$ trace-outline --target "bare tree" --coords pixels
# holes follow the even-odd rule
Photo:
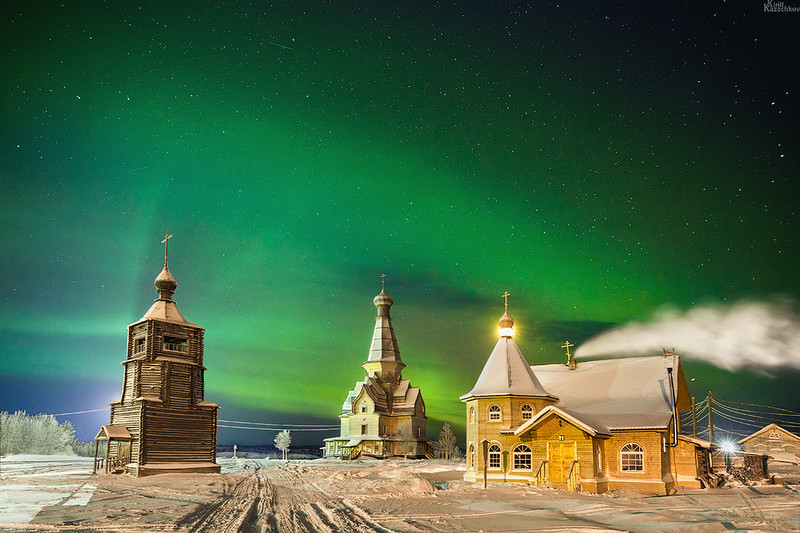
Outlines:
[[[457,449],[456,437],[449,423],[445,422],[443,425],[439,435],[438,441],[445,453],[445,459],[449,459],[453,456]]]
[[[287,428],[277,434],[274,440],[276,448],[283,452],[283,459],[286,460],[287,456],[287,452],[289,448],[291,443],[291,439],[290,432]]]

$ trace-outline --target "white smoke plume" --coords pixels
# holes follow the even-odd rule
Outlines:
[[[574,353],[576,358],[611,356],[649,355],[664,348],[695,360],[700,360],[728,370],[734,370],[744,367],[767,369],[786,367],[800,369],[800,318],[788,301],[767,302],[742,302],[728,307],[714,306],[703,306],[684,312],[673,310],[663,310],[657,313],[653,320],[643,323],[632,323],[618,327],[598,335],[581,344]]]

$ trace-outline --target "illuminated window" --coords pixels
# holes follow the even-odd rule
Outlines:
[[[472,407],[470,409],[470,414],[469,419],[470,423],[475,423],[476,421],[476,414],[475,409],[476,408]]]
[[[526,445],[519,445],[514,449],[513,456],[513,467],[516,471],[520,469],[527,470],[531,470],[532,456],[531,449]]]
[[[490,468],[499,469],[501,466],[501,450],[499,446],[494,444],[489,447],[488,454],[488,467]]]
[[[522,419],[526,420],[527,419],[531,419],[532,417],[533,411],[532,407],[528,404],[524,404],[521,409]]]
[[[496,405],[491,405],[493,406],[490,406],[488,411],[489,415],[488,419],[490,420],[488,421],[500,421],[501,419],[501,411],[500,407]]]
[[[643,448],[637,444],[629,443],[622,447],[620,452],[621,460],[621,470],[627,472],[640,471],[644,471],[644,455]]]
[[[175,337],[165,335],[163,339],[163,349],[168,350],[182,352],[188,352],[188,339],[185,338]]]

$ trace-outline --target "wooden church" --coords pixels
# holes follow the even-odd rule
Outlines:
[[[108,441],[105,470],[125,471],[135,476],[172,472],[193,473],[220,473],[220,466],[215,463],[217,414],[219,405],[204,401],[204,373],[206,369],[203,365],[204,327],[186,321],[172,297],[178,284],[168,269],[168,235],[164,240],[165,248],[164,267],[154,282],[159,296],[142,318],[128,326],[126,359],[122,363],[124,367],[124,378],[121,398],[111,404],[110,424],[101,428],[95,441]],[[95,470],[100,465],[96,457]]]
[[[679,486],[702,487],[709,483],[710,442],[680,434],[680,410],[691,406],[679,356],[666,352],[664,356],[627,358],[577,362],[570,356],[567,342],[567,363],[530,366],[513,337],[513,320],[509,313],[506,293],[505,313],[500,320],[500,337],[472,390],[461,397],[467,411],[467,468],[464,479],[469,481],[526,482],[534,485],[596,493],[626,488],[644,494],[670,494]]]
[[[390,314],[393,299],[386,294],[384,285],[380,294],[374,298],[373,303],[378,310],[370,350],[366,361],[361,365],[365,371],[365,377],[348,394],[342,406],[340,418],[340,436],[325,439],[324,453],[326,458],[352,459],[363,455],[380,458],[398,456],[413,458],[432,457],[433,446],[426,436],[426,422],[425,405],[419,388],[411,386],[410,381],[402,378],[402,370],[406,365],[402,362]]]

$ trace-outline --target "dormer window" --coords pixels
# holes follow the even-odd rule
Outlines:
[[[165,335],[163,338],[163,349],[166,350],[188,353],[188,339],[184,338],[169,336]]]
[[[138,338],[134,339],[133,344],[133,353],[135,354],[143,352],[145,349],[145,337],[140,337],[142,338]]]

